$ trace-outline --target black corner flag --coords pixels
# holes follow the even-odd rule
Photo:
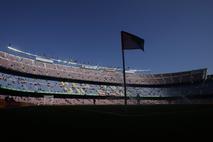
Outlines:
[[[122,46],[123,51],[125,49],[129,50],[130,49],[142,49],[144,52],[144,39],[141,39],[141,38],[129,33],[122,31],[121,30],[121,34],[122,42],[123,43]]]
[[[127,101],[126,86],[126,82],[125,67],[125,63],[124,50],[137,49],[142,49],[144,52],[144,39],[141,39],[141,38],[127,32],[123,31],[121,31],[121,39],[122,55],[123,68],[123,72],[124,88],[125,104],[126,105],[127,105]]]

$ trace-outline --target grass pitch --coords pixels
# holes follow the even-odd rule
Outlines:
[[[198,129],[205,129],[213,125],[213,105],[144,105],[134,106],[136,105],[124,106],[120,105],[116,106],[115,105],[109,106],[99,106],[93,105],[95,106],[35,106],[31,107],[11,108],[0,109],[0,119],[2,123],[3,121],[5,126],[22,127],[31,128],[35,127],[48,128],[54,127],[62,128],[66,127],[71,128],[111,128],[115,129],[118,128],[122,128],[147,130],[155,130],[161,132],[160,129],[183,131]]]

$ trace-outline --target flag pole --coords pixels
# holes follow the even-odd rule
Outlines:
[[[122,62],[123,62],[123,83],[124,83],[124,97],[125,97],[125,105],[127,105],[127,94],[126,94],[126,74],[125,74],[125,57],[124,57],[124,48],[123,48],[124,43],[123,43],[123,38],[121,38]],[[122,36],[121,36],[122,37]]]
[[[142,49],[144,52],[144,39],[141,39],[141,38],[126,32],[122,31],[121,32],[121,46],[122,54],[123,70],[123,75],[124,91],[125,105],[127,105],[127,101],[128,97],[127,99],[126,83],[126,79],[125,64],[125,57],[124,54],[125,56],[124,52],[125,54],[124,50],[127,49]]]

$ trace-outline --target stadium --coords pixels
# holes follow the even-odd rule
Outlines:
[[[49,128],[63,129],[66,127],[74,129],[79,128],[108,128],[112,129],[129,128],[126,132],[131,133],[138,129],[142,132],[141,127],[143,127],[143,135],[154,129],[163,132],[163,134],[173,132],[179,134],[185,132],[192,131],[191,129],[182,131],[188,126],[192,126],[195,124],[201,128],[210,124],[212,108],[205,104],[212,104],[213,100],[213,75],[208,75],[207,68],[203,68],[194,70],[159,74],[144,73],[144,70],[135,70],[131,69],[125,70],[124,50],[129,49],[144,49],[144,40],[126,32],[121,32],[123,68],[112,68],[101,66],[95,66],[72,61],[68,61],[41,56],[16,49],[9,44],[7,51],[0,51],[0,106],[4,109],[0,109],[1,116],[0,121],[5,122],[3,129],[14,127],[28,129],[26,130],[45,128],[49,133]],[[162,131],[162,127],[166,129],[171,131]]]
[[[213,111],[212,107],[213,99],[213,69],[212,62],[213,20],[212,15],[213,11],[212,7],[213,1],[205,0],[187,0],[154,0],[150,1],[146,0],[108,0],[94,0],[90,1],[82,0],[31,0],[1,0],[0,5],[0,13],[1,17],[0,32],[0,105],[1,139],[5,142],[12,138],[22,141],[25,139],[41,141],[43,137],[48,137],[48,141],[53,138],[58,136],[60,141],[64,138],[70,140],[86,138],[86,141],[98,139],[100,141],[107,140],[112,135],[111,142],[116,136],[120,140],[130,138],[130,141],[139,140],[144,141],[145,135],[149,135],[148,140],[152,138],[161,138],[165,139],[172,135],[176,135],[173,140],[185,135],[192,135],[191,139],[204,133],[202,140],[210,133],[213,126]],[[138,37],[123,30],[133,33],[142,37]],[[141,51],[128,51],[133,49]]]
[[[129,135],[134,134],[152,135],[154,134],[161,135],[174,134],[176,135],[194,133],[194,131],[206,129],[211,127],[213,95],[213,75],[209,75],[206,68],[194,70],[160,74],[148,74],[138,70],[126,70],[126,78],[127,96],[124,96],[124,86],[123,82],[122,69],[88,65],[70,61],[64,61],[57,59],[49,58],[22,51],[9,46],[7,51],[0,51],[0,111],[1,115],[0,120],[3,122],[2,129],[21,128],[33,131],[30,135],[38,132],[45,134],[46,132],[59,134],[58,130],[66,130],[63,128],[68,128],[76,133],[76,129],[89,128],[101,129],[106,128],[114,131],[107,132],[108,136],[113,135],[118,136],[118,129],[124,129]],[[13,132],[5,131],[8,136]],[[62,136],[69,131],[63,131]],[[25,135],[29,132],[20,133]],[[17,134],[16,130],[13,134]]]
[[[118,68],[112,68],[82,64],[78,63],[59,60],[44,57],[21,51],[11,47],[8,49],[12,49],[7,52],[0,51],[0,66],[1,70],[0,75],[0,87],[1,91],[0,95],[1,103],[1,107],[16,105],[66,105],[124,105],[124,99],[122,70]],[[146,74],[137,70],[126,70],[127,94],[127,104],[131,105],[148,104],[211,104],[213,101],[213,75],[209,75],[206,68],[201,69],[171,73],[157,74]]]

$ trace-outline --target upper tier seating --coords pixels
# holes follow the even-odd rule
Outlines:
[[[77,80],[90,81],[100,82],[115,83],[122,84],[123,80],[122,72],[109,70],[105,69],[89,69],[78,67],[67,66],[58,64],[46,63],[31,59],[17,56],[9,54],[5,52],[0,52],[0,67],[5,68],[11,70],[37,75],[48,76],[60,78],[73,79]],[[206,74],[207,70],[205,69],[201,69],[197,70],[182,72],[175,73],[157,74],[153,74],[147,75],[141,74],[127,73],[126,76],[126,80],[127,84],[132,84],[155,85],[172,84],[185,83],[191,83],[199,81],[206,79]]]

